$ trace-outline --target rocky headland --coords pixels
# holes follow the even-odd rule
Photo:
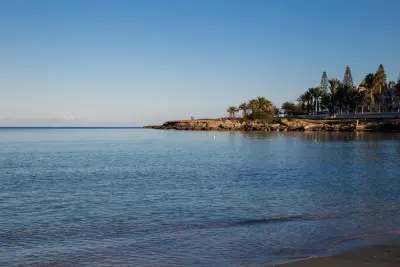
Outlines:
[[[274,119],[269,122],[261,121],[245,121],[225,119],[202,119],[197,120],[186,120],[168,121],[161,125],[157,125],[145,126],[145,128],[168,130],[204,131],[341,131],[345,132],[358,131],[368,131],[391,132],[395,132],[400,131],[400,120],[371,121],[341,120],[315,120],[293,119]]]

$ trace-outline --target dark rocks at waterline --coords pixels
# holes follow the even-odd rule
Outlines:
[[[321,131],[332,132],[336,131],[341,132],[364,131],[395,132],[400,131],[400,120],[391,120],[378,122],[354,121],[316,121],[296,119],[287,119],[275,120],[274,122],[252,121],[242,122],[237,120],[221,119],[216,120],[188,120],[168,121],[162,125],[149,126],[145,126],[145,128],[168,130],[201,131],[284,131]]]

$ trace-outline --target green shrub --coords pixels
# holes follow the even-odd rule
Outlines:
[[[256,111],[247,116],[251,120],[260,120],[262,121],[267,120],[271,121],[273,118],[272,114],[267,112],[261,111]]]
[[[281,119],[277,118],[272,118],[271,121],[272,124],[282,124],[282,123]]]

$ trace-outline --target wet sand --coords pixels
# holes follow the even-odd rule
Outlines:
[[[383,246],[379,246],[368,248],[366,248],[343,254],[326,257],[320,257],[303,260],[298,261],[290,263],[277,265],[272,265],[278,267],[389,267],[400,266],[400,245],[387,245]]]

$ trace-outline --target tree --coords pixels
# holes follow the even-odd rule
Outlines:
[[[235,113],[239,110],[234,106],[230,106],[227,110],[228,114],[229,112],[230,118],[234,118],[235,117]]]
[[[257,100],[258,105],[257,110],[260,111],[268,113],[270,112],[274,112],[274,108],[275,108],[271,101],[270,101],[264,97],[257,97],[256,102]]]
[[[259,103],[257,99],[253,99],[249,101],[248,106],[248,107],[251,111],[251,113],[253,113],[259,110]]]
[[[356,113],[356,109],[358,97],[358,92],[354,87],[344,86],[344,94],[345,98],[346,108],[347,113],[351,113],[350,112]]]
[[[338,87],[339,87],[340,83],[341,83],[339,79],[335,78],[332,78],[328,80],[330,87],[330,99],[332,107],[332,112],[336,110],[337,102],[337,95],[336,95]],[[325,100],[326,102],[326,99]]]
[[[247,109],[251,111],[249,112],[251,113],[247,114],[247,118],[251,120],[268,120],[279,111],[272,103],[271,101],[264,97],[259,97],[256,99],[252,99],[248,102],[247,107]]]
[[[346,67],[345,73],[343,81],[344,86],[352,87],[354,86],[353,81],[353,80],[350,68],[351,67],[347,66]]]
[[[304,112],[306,109],[307,98],[306,94],[303,94],[299,96],[296,101],[298,102],[299,110],[300,111]]]
[[[380,64],[380,65],[376,73],[375,73],[373,86],[376,100],[378,100],[378,111],[380,114],[380,106],[383,94],[383,91],[386,85],[386,74],[382,64]]]
[[[396,84],[396,97],[398,104],[398,111],[400,111],[400,75]]]
[[[321,105],[326,109],[328,109],[329,113],[332,114],[334,110],[334,101],[332,99],[333,96],[331,94],[327,93],[323,95],[321,99]]]
[[[360,87],[358,91],[357,92],[357,101],[361,106],[361,112],[363,115],[364,111],[364,108],[367,103],[368,97],[368,89],[364,87]]]
[[[375,75],[372,73],[370,73],[366,75],[361,84],[361,86],[366,88],[367,92],[369,95],[370,111],[372,111],[372,108],[375,102],[374,93],[374,85]]]
[[[330,91],[332,95],[335,95],[337,91],[337,89],[340,84],[340,80],[336,78],[332,78],[328,80],[330,87]]]
[[[339,113],[340,114],[342,114],[343,110],[343,107],[346,103],[346,88],[348,88],[344,86],[343,83],[340,83],[337,88],[337,90],[335,94],[335,98],[337,105]]]
[[[279,114],[279,108],[277,108],[274,104],[271,109],[271,110],[270,114],[274,115],[274,116]]]
[[[320,86],[321,89],[326,92],[328,91],[329,84],[328,77],[326,71],[324,71],[322,75]]]
[[[304,95],[307,102],[307,112],[310,113],[312,109],[313,105],[312,101],[313,99],[313,97],[310,91],[310,88]]]
[[[247,115],[248,105],[247,103],[243,103],[239,105],[238,109],[242,111],[242,117],[248,116]]]
[[[271,113],[275,115],[279,113],[279,109],[276,107],[274,105],[270,100],[266,99],[263,110],[264,112]]]
[[[311,98],[310,103],[311,101],[310,109],[311,113],[315,113],[316,109],[316,102],[314,94],[314,88],[309,88],[308,91],[309,95]]]
[[[297,106],[292,102],[284,102],[282,105],[282,109],[284,110],[286,114],[290,114],[298,112]]]
[[[337,90],[335,97],[338,104],[339,112],[341,114],[343,113],[343,109],[345,108],[347,115],[350,111],[351,110],[355,110],[357,97],[356,96],[356,91],[353,87],[347,86],[341,83],[338,87]]]
[[[314,99],[315,104],[315,110],[317,113],[320,109],[319,105],[321,97],[324,95],[324,91],[319,87],[314,87],[316,88],[310,88],[309,90]]]
[[[265,98],[263,97],[257,97],[258,105],[258,110],[263,111],[264,111],[265,107],[266,109],[267,102]]]

